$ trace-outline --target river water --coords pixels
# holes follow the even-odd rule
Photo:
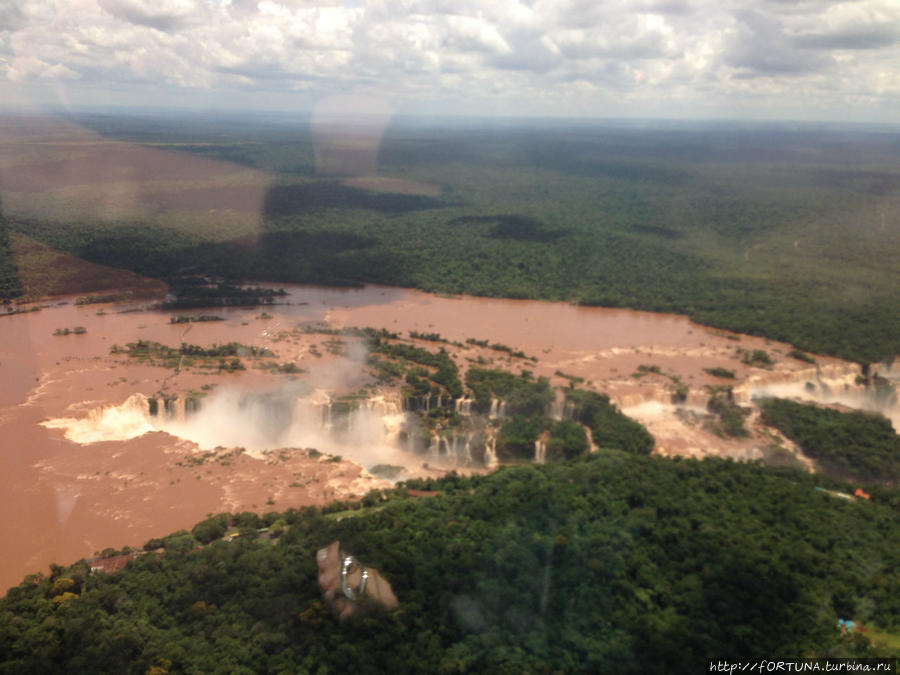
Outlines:
[[[225,375],[188,369],[179,373],[110,356],[110,347],[142,339],[177,346],[182,340],[205,346],[233,341],[274,350],[280,363],[291,362],[305,370],[309,388],[333,394],[349,393],[365,381],[361,354],[332,355],[325,348],[328,336],[303,331],[311,324],[384,328],[407,336],[409,331],[439,334],[447,340],[464,344],[468,338],[507,345],[537,359],[525,361],[488,348],[443,344],[463,372],[474,361],[517,372],[525,368],[561,387],[569,383],[560,373],[584,379],[584,386],[609,393],[622,409],[644,422],[656,437],[658,453],[687,455],[718,454],[752,459],[755,441],[722,441],[672,416],[671,391],[680,383],[690,391],[686,404],[702,411],[705,386],[723,383],[704,370],[718,366],[735,371],[737,385],[767,378],[760,386],[788,382],[802,386],[807,365],[786,357],[789,346],[709,329],[678,316],[535,301],[439,296],[412,290],[373,286],[353,290],[291,285],[283,303],[262,309],[230,308],[184,313],[221,315],[225,321],[171,325],[169,313],[131,307],[50,302],[37,312],[0,317],[0,502],[7,517],[0,520],[0,589],[53,562],[67,563],[107,547],[139,546],[149,539],[193,524],[211,512],[279,510],[361,494],[380,483],[352,462],[326,463],[298,451],[262,456],[237,455],[229,461],[198,462],[199,448],[229,443],[205,432],[202,443],[185,430],[181,437],[146,427],[133,434],[97,434],[99,426],[77,442],[70,432],[74,421],[82,425],[126,409],[131,396],[151,397],[161,390],[176,394],[216,387],[218,391],[263,391],[284,388],[285,377],[255,369]],[[777,364],[764,373],[740,363],[738,349],[767,349]],[[854,367],[822,357],[818,362],[846,379]],[[56,329],[84,327],[83,335],[54,336]],[[438,348],[436,343],[420,342],[420,347]]]

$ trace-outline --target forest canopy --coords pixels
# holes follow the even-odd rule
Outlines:
[[[871,501],[849,503],[818,492],[816,486],[849,491],[846,484],[789,470],[715,460],[667,460],[610,450],[571,461],[504,468],[490,475],[410,481],[392,491],[371,493],[363,502],[279,513],[221,516],[147,545],[166,549],[135,558],[122,573],[90,573],[86,563],[54,568],[49,576],[32,575],[0,601],[0,672],[231,672],[562,672],[659,673],[698,671],[707,656],[742,654],[841,655],[890,655],[890,648],[873,645],[863,635],[841,636],[838,618],[853,619],[881,635],[900,632],[900,548],[900,502],[896,492],[874,486]],[[374,615],[341,625],[322,604],[316,580],[315,550],[335,540],[389,578],[402,604],[395,613]],[[407,497],[410,488],[440,491],[434,499]],[[244,534],[229,543],[218,538],[227,524]],[[349,508],[357,517],[339,517]]]
[[[890,421],[882,415],[857,411],[847,412],[781,399],[772,398],[760,402],[763,422],[776,428],[801,447],[804,453],[818,462],[825,471],[851,479],[870,481],[884,481],[895,484],[900,478],[900,436],[894,430]]]

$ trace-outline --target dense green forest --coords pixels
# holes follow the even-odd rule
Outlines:
[[[377,282],[442,292],[569,301],[577,303],[683,313],[705,324],[791,342],[800,349],[870,363],[900,354],[900,310],[894,300],[900,277],[898,213],[900,134],[882,128],[772,125],[638,126],[580,122],[557,125],[541,122],[423,125],[400,119],[390,126],[376,151],[379,175],[437,187],[438,193],[412,194],[368,190],[316,171],[315,146],[305,122],[278,120],[190,122],[132,120],[107,116],[76,120],[108,136],[173,153],[202,155],[265,171],[272,177],[259,214],[209,215],[223,201],[234,202],[235,186],[197,187],[190,183],[151,188],[176,205],[162,211],[153,197],[145,208],[114,219],[85,219],[53,194],[41,200],[14,194],[5,201],[11,228],[87,259],[165,279],[185,268],[240,279],[339,284]]]
[[[466,375],[466,384],[474,395],[473,410],[487,415],[490,411],[493,399],[504,399],[509,413],[527,416],[543,414],[546,408],[554,399],[554,394],[549,385],[549,381],[544,378],[533,379],[530,375],[518,375],[499,370],[470,367]]]
[[[368,340],[369,347],[372,352],[389,357],[405,365],[400,370],[388,371],[381,370],[386,375],[392,374],[398,375],[405,371],[406,361],[435,368],[433,373],[420,367],[408,373],[406,381],[413,387],[413,393],[428,395],[432,393],[433,388],[428,383],[429,379],[443,388],[434,390],[436,394],[446,392],[448,405],[452,403],[452,399],[462,396],[462,385],[459,379],[458,368],[446,351],[442,348],[436,353],[404,343],[392,343],[376,338]],[[378,360],[369,360],[374,366]],[[418,387],[420,377],[422,385]]]
[[[213,284],[205,283],[207,279],[178,277],[169,281],[171,299],[167,298],[161,305],[161,309],[184,309],[223,306],[248,306],[273,304],[276,298],[285,296],[287,292],[282,289],[276,290],[257,287],[243,287],[236,285],[221,283]]]
[[[18,268],[10,247],[9,236],[9,227],[6,219],[2,211],[2,204],[0,204],[0,299],[19,297],[23,292],[19,278]]]
[[[706,658],[740,655],[896,655],[896,649],[870,644],[864,634],[840,635],[838,618],[853,619],[881,637],[900,632],[900,517],[898,493],[874,486],[871,501],[845,502],[814,490],[817,485],[848,491],[851,487],[826,477],[718,460],[670,460],[604,450],[572,461],[504,468],[490,475],[410,482],[391,491],[370,493],[361,503],[229,518],[243,536],[229,543],[219,540],[229,520],[220,516],[147,545],[167,549],[135,559],[124,572],[90,574],[86,563],[54,568],[49,576],[32,575],[0,601],[0,673],[103,673],[556,672],[661,673],[699,672]],[[322,604],[316,579],[315,550],[335,540],[389,578],[402,604],[397,611],[340,624]],[[440,491],[438,498],[416,499],[404,495],[410,487]],[[260,526],[268,526],[275,540],[254,537]]]
[[[594,443],[600,447],[611,447],[638,454],[649,455],[654,448],[654,439],[645,427],[638,422],[622,414],[611,402],[607,395],[570,388],[566,393],[566,400],[575,404],[574,419],[586,425],[591,430]]]
[[[760,402],[763,422],[775,427],[800,446],[804,453],[816,460],[825,471],[848,478],[867,481],[884,481],[895,484],[900,478],[900,438],[887,418],[877,414],[861,412],[846,412],[780,399],[767,399]]]

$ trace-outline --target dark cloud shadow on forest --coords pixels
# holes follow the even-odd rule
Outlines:
[[[447,223],[449,226],[490,225],[490,229],[487,233],[488,237],[496,239],[508,239],[543,243],[553,241],[569,233],[567,229],[553,229],[538,219],[531,216],[516,214],[501,214],[497,215],[476,216],[472,215],[453,219]]]
[[[245,237],[217,244],[203,244],[183,252],[182,259],[191,262],[200,271],[213,273],[237,279],[264,279],[268,281],[290,283],[311,283],[341,286],[355,286],[379,280],[379,270],[398,267],[402,261],[390,252],[379,248],[377,239],[351,233],[298,231],[294,232],[268,231],[256,236]]]
[[[325,209],[361,209],[390,214],[397,214],[446,207],[446,203],[439,199],[421,195],[390,193],[376,193],[365,190],[347,186],[336,180],[326,180],[313,183],[294,185],[280,185],[270,188],[265,197],[263,214],[266,221],[316,212]]]

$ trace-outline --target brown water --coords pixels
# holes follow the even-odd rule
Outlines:
[[[665,404],[674,376],[697,392],[716,381],[702,369],[722,365],[745,377],[753,370],[738,362],[734,347],[767,349],[777,360],[776,371],[788,373],[804,365],[779,355],[786,347],[743,336],[738,342],[677,316],[532,301],[440,297],[416,291],[372,286],[361,289],[290,287],[286,304],[264,308],[270,318],[261,319],[261,309],[203,310],[226,318],[221,322],[171,325],[168,313],[142,311],[117,314],[117,307],[89,305],[55,304],[39,312],[0,318],[0,502],[7,517],[0,519],[0,589],[19,582],[24,574],[45,569],[50,562],[67,563],[107,547],[139,546],[148,539],[191,526],[209,513],[248,510],[266,511],[324,502],[351,494],[362,494],[377,483],[352,463],[322,463],[295,451],[274,462],[242,455],[227,465],[216,462],[191,465],[199,450],[196,444],[159,431],[126,440],[79,444],[66,439],[64,428],[48,428],[40,423],[59,418],[84,419],[105,407],[120,406],[133,394],[153,395],[163,387],[172,394],[199,390],[206,385],[258,390],[282,386],[286,378],[251,368],[242,373],[220,375],[130,364],[109,355],[110,346],[145,339],[176,346],[182,340],[205,346],[232,341],[271,348],[282,362],[293,361],[324,389],[360,384],[360,363],[336,359],[320,348],[328,336],[304,333],[298,325],[326,321],[333,326],[370,326],[400,332],[437,332],[449,340],[463,342],[468,338],[503,343],[540,359],[536,365],[486,348],[446,346],[462,370],[479,357],[514,372],[527,368],[561,386],[567,383],[556,371],[583,377],[591,388],[609,392],[626,411],[633,410],[656,436],[658,452],[685,454],[715,453],[748,456],[748,443],[725,442],[673,421],[669,413],[647,403]],[[85,326],[85,335],[53,336],[54,329]],[[662,373],[633,378],[639,365],[657,365]],[[311,346],[318,344],[323,357],[313,356]]]
[[[702,330],[684,317],[627,310],[585,307],[529,300],[512,300],[461,296],[457,298],[443,297],[417,291],[407,290],[389,300],[389,312],[382,305],[358,304],[351,308],[338,307],[329,312],[329,321],[337,325],[362,325],[401,331],[438,332],[448,340],[463,341],[467,338],[488,339],[536,352],[552,349],[575,350],[600,350],[616,347],[624,348],[648,345],[682,345],[694,342],[694,330]]]

